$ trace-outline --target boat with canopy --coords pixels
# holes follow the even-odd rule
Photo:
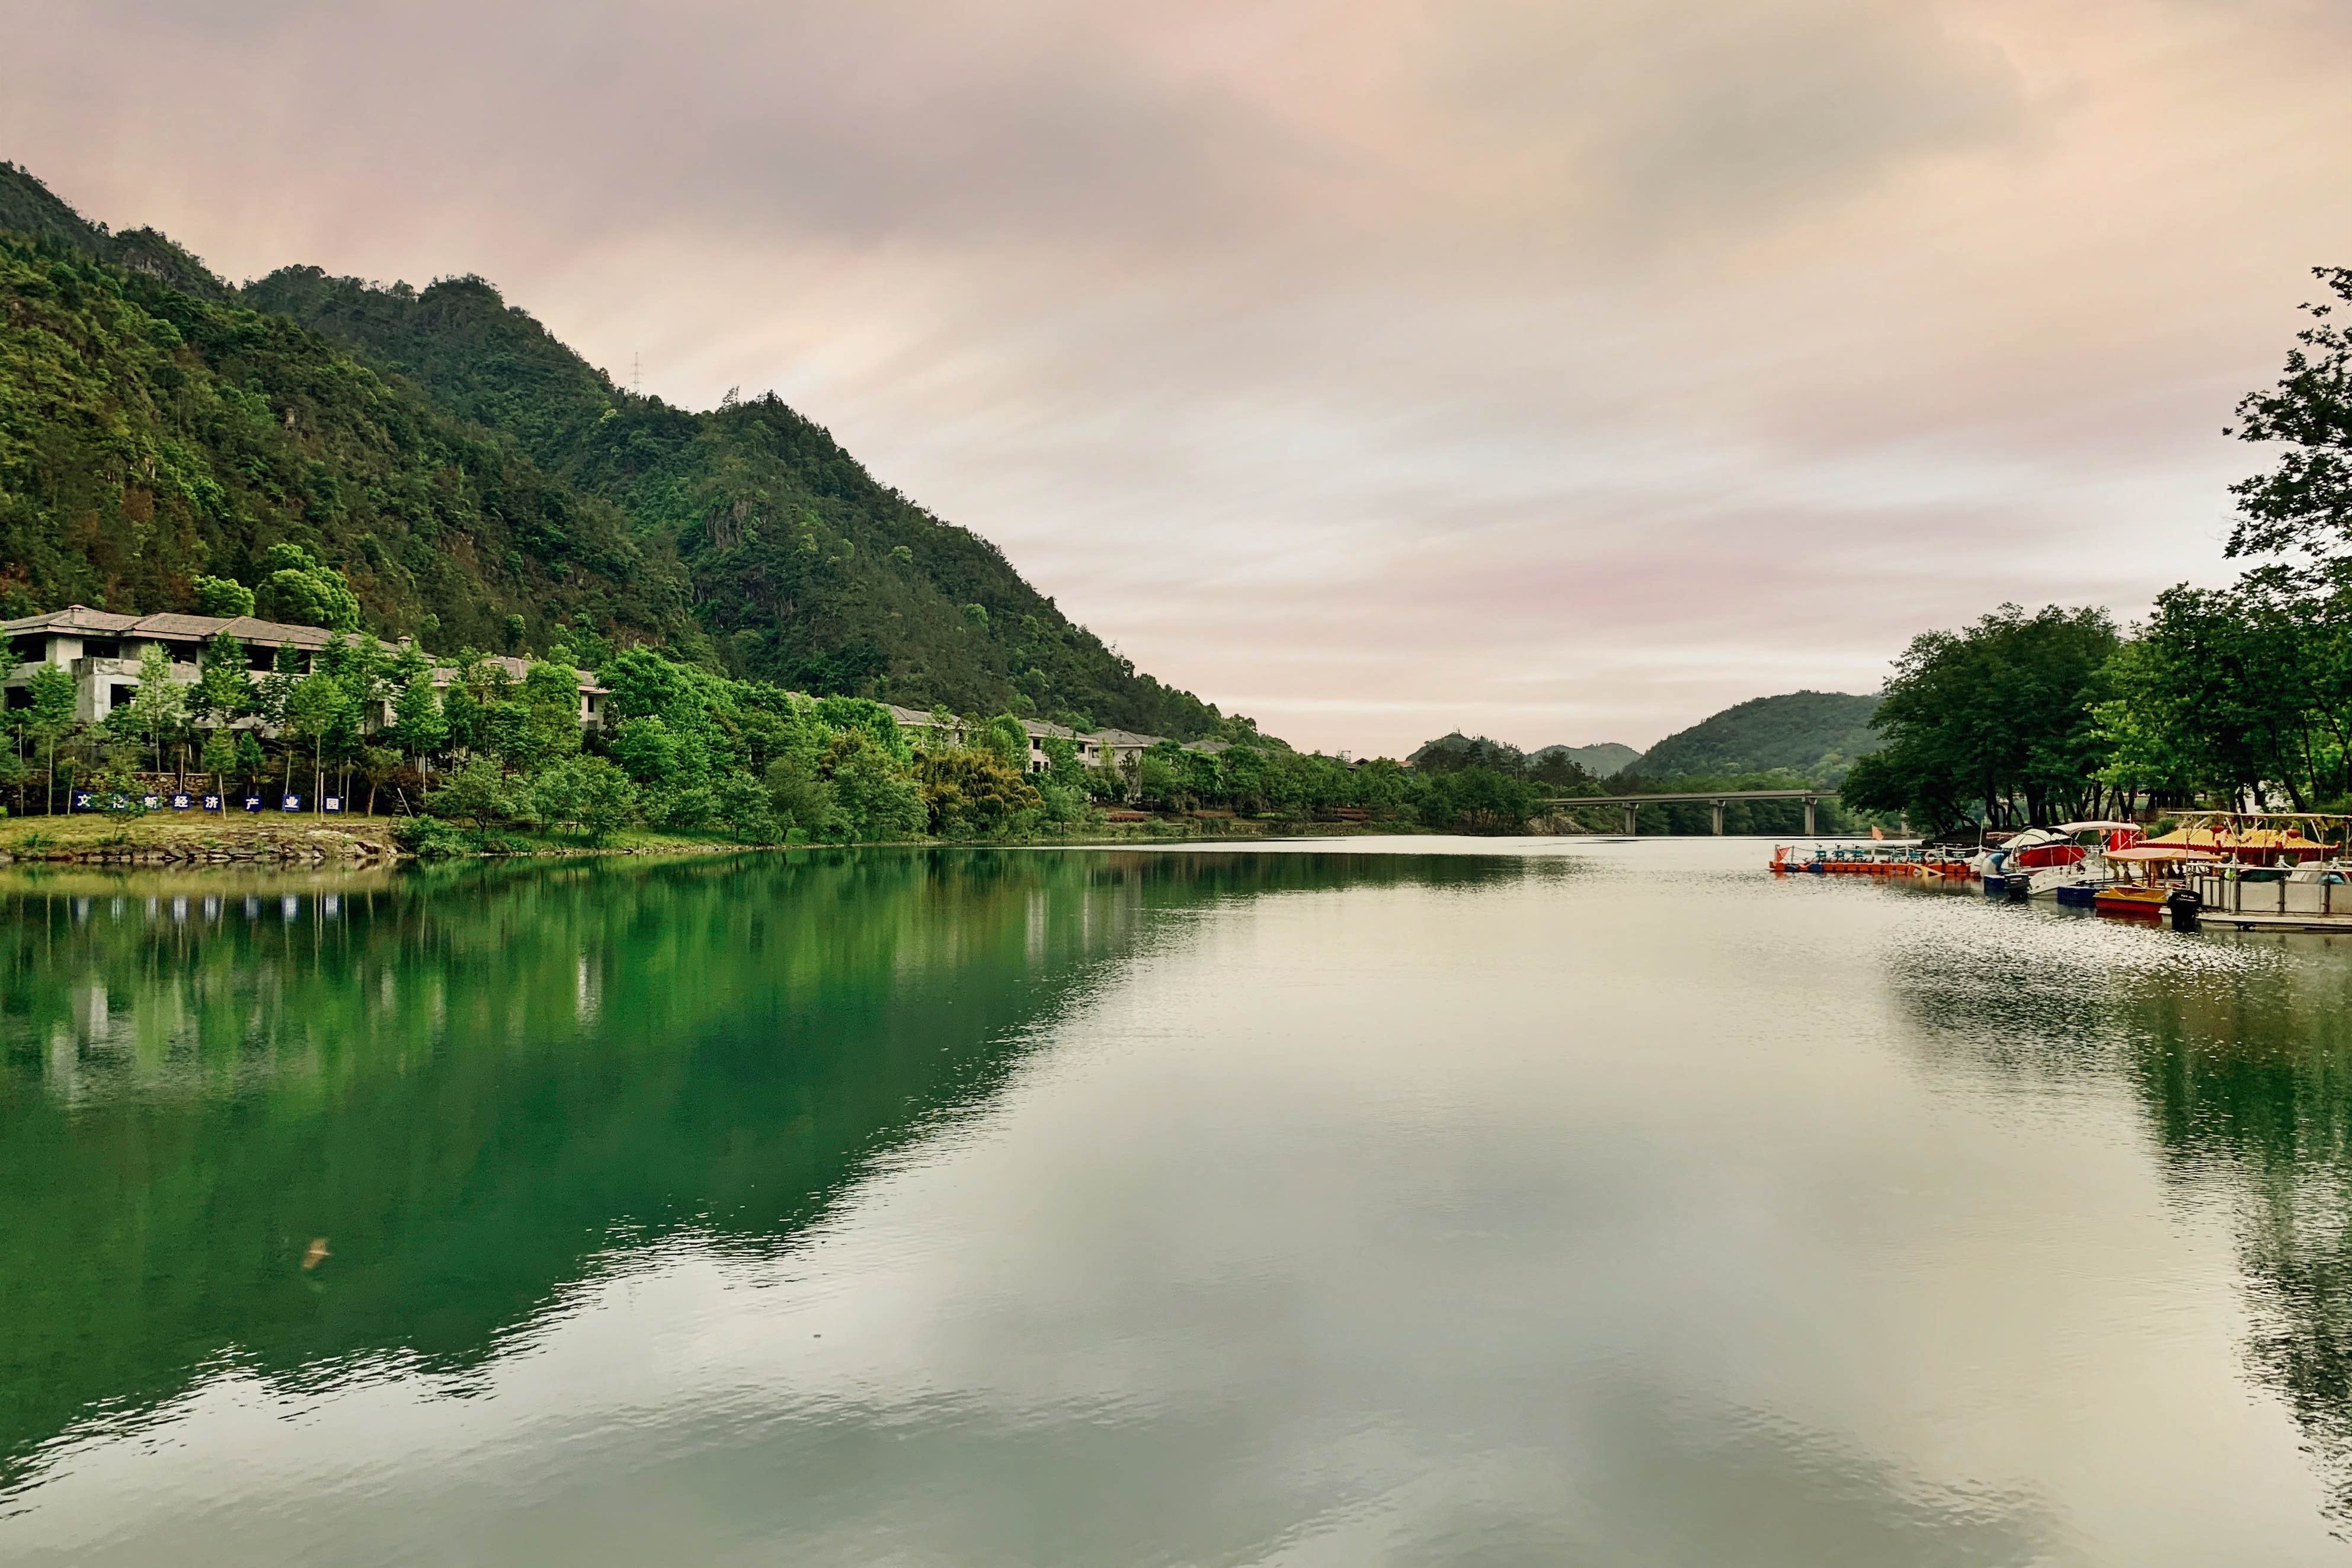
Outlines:
[[[2153,844],[2172,842],[2206,848],[2210,860],[2184,868],[2184,884],[2199,897],[2201,915],[2210,921],[2245,931],[2270,930],[2352,932],[2352,864],[2345,850],[2352,839],[2352,816],[2315,813],[2216,813],[2198,814]]]
[[[2186,889],[2186,872],[2191,868],[2221,864],[2220,858],[2209,850],[2150,841],[2108,851],[2104,859],[2119,873],[2116,879],[2094,890],[2091,904],[2099,912],[2130,917],[2157,918],[2163,916],[2174,897]]]

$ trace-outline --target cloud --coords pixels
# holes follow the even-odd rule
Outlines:
[[[1932,5],[1890,5],[1868,0],[1788,0],[1784,5],[1607,8],[1498,2],[1475,8],[1436,57],[1431,82],[1445,117],[1463,128],[1467,142],[1536,201],[1557,195],[1556,216],[1613,246],[1657,244],[1680,232],[1731,236],[1761,223],[1787,221],[1814,203],[1859,194],[1922,157],[1984,149],[2019,137],[2029,117],[2021,84],[1995,47],[1942,26]]]
[[[1653,739],[1738,699],[1801,685],[1866,687],[1913,632],[2018,601],[2107,599],[2126,614],[2172,580],[2222,577],[2227,483],[2260,462],[2218,436],[2235,395],[2273,374],[2312,263],[2352,256],[2352,215],[2315,196],[2352,175],[2351,21],[2307,1],[2105,0],[2063,8],[2015,0],[1694,0],[1674,7],[1401,0],[1111,8],[1071,0],[459,6],[442,0],[384,10],[100,0],[15,17],[0,70],[0,147],[109,222],[154,222],[235,276],[299,259],[384,279],[478,270],[592,359],[688,404],[773,386],[900,489],[1000,543],[1045,591],[1150,669],[1309,744],[1399,752],[1455,723],[1535,742]]]

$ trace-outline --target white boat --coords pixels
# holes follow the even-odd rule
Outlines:
[[[2141,831],[2137,824],[2099,819],[2021,829],[1969,862],[1982,879],[1985,892],[2012,897],[2055,896],[2060,889],[2087,882],[2099,886],[2116,879],[2117,874],[2104,865],[2104,850],[2137,842]],[[2090,871],[2083,869],[2086,862],[2095,862]]]
[[[2107,851],[2137,845],[2142,835],[2138,824],[2096,819],[2061,825],[2051,830],[2082,851],[2078,858],[2064,859],[2053,857],[2051,863],[2028,871],[2028,897],[2052,897],[2065,904],[2091,907],[2098,890],[2125,879],[2124,868],[2107,858]]]

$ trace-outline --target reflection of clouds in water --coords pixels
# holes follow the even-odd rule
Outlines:
[[[810,1478],[777,1543],[797,1563],[824,1563],[887,1560],[1066,1563],[1152,1560],[1180,1543],[1187,1560],[1337,1564],[1381,1562],[1682,1563],[1811,1568],[1829,1563],[1933,1567],[2083,1562],[2045,1503],[2018,1491],[1930,1484],[1770,1413],[1676,1400],[1660,1391],[1600,1383],[1555,1391],[1541,1424],[1500,1430],[1490,1421],[1445,1449],[1414,1443],[1408,1420],[1369,1412],[1351,1425],[1265,1426],[1278,1402],[1259,1399],[1176,1414],[1103,1408],[1093,1422],[1010,1422],[972,1412],[825,1411],[824,1421],[789,1421],[730,1456],[730,1469]],[[1057,1477],[1055,1506],[1040,1510],[1034,1478]],[[910,1493],[897,1485],[908,1474],[953,1478]],[[996,1475],[1022,1477],[1022,1486],[992,1485]]]
[[[754,1542],[762,1560],[815,1565],[877,1563],[1588,1563],[1793,1568],[1835,1563],[1963,1568],[2089,1562],[2055,1508],[2028,1489],[1934,1482],[1782,1414],[1643,1381],[1606,1363],[1542,1369],[1508,1402],[1430,1376],[1411,1406],[1334,1403],[1304,1364],[1244,1397],[1177,1402],[875,1378],[890,1352],[850,1339],[847,1365],[827,1364],[842,1320],[826,1315],[824,1345],[795,1318],[756,1329],[721,1312],[698,1347],[531,1336],[539,1350],[454,1376],[420,1377],[394,1361],[355,1370],[332,1394],[289,1405],[284,1392],[232,1368],[167,1414],[206,1423],[210,1454],[165,1441],[178,1458],[121,1513],[152,1526],[232,1465],[242,1514],[200,1518],[184,1533],[193,1561],[232,1538],[249,1560],[299,1560],[323,1530],[353,1562],[413,1552],[420,1519],[500,1520],[456,1561],[495,1561],[499,1532],[535,1561],[729,1562]],[[586,1290],[583,1309],[622,1289],[676,1304],[709,1289],[710,1262],[673,1243],[665,1271],[633,1270]],[[118,1447],[61,1481],[67,1492],[99,1493],[138,1479],[138,1455]],[[467,1466],[446,1464],[446,1399],[471,1395]],[[331,1443],[305,1437],[305,1416],[332,1432]],[[37,1531],[26,1561],[45,1563]]]
[[[2231,1203],[2251,1325],[2245,1352],[2251,1374],[2287,1404],[2329,1490],[2339,1531],[2352,1523],[2352,947],[2316,938],[2188,937],[2105,920],[1977,906],[1969,919],[1908,931],[1890,951],[1889,979],[1937,1048],[1935,1066],[2037,1095],[2126,1082],[2141,1108],[2167,1173],[2179,1189],[2218,1189]]]

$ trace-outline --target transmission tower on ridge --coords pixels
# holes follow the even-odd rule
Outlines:
[[[633,395],[642,395],[641,361],[641,354],[633,352],[633,360],[631,391]]]

